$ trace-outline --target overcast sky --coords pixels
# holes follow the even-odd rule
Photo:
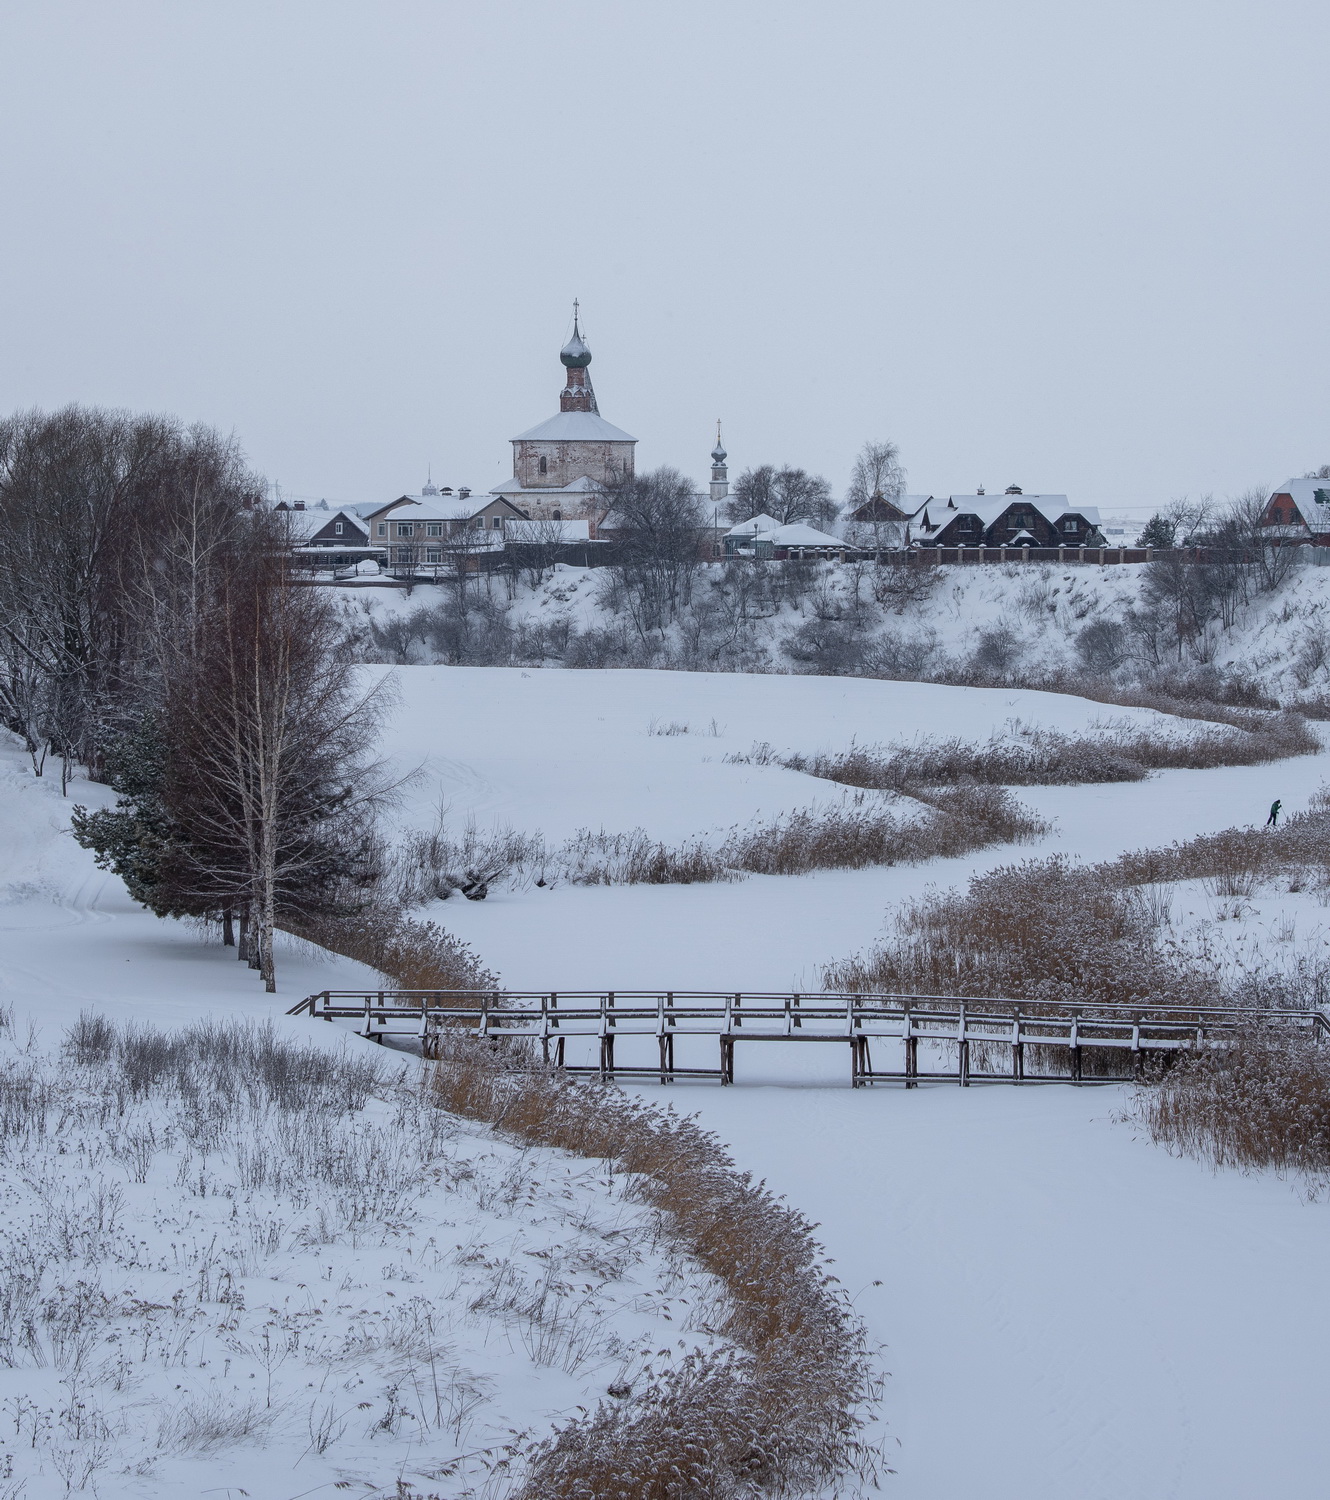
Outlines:
[[[1280,480],[1330,459],[1330,88],[1330,7],[1322,0],[910,0],[523,0],[0,1],[0,409],[76,401],[170,411],[236,432],[256,467],[294,494],[362,501],[418,488],[430,463],[437,483],[485,488],[511,473],[510,437],[555,411],[572,297],[581,298],[601,413],[639,438],[639,468],[669,463],[702,480],[719,415],[733,465],[794,462],[843,484],[865,438],[899,442],[913,491],[1063,490],[1084,503],[1142,505]]]

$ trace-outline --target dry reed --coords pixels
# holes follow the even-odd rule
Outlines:
[[[632,1099],[621,1092],[542,1071],[506,1071],[503,1057],[465,1038],[446,1039],[432,1079],[442,1107],[487,1122],[516,1140],[603,1159],[634,1179],[633,1194],[663,1213],[674,1237],[729,1290],[730,1308],[724,1332],[735,1348],[719,1356],[690,1355],[657,1374],[643,1390],[576,1418],[530,1455],[521,1500],[683,1500],[687,1496],[730,1497],[825,1492],[852,1474],[869,1482],[877,1473],[877,1455],[863,1440],[863,1427],[878,1391],[863,1332],[843,1291],[828,1274],[809,1222],[735,1167],[717,1138],[690,1120]]]
[[[484,991],[498,987],[499,980],[485,968],[471,948],[433,922],[407,917],[397,907],[380,898],[353,915],[324,919],[301,927],[294,934],[332,952],[367,964],[400,988],[432,990],[447,989]]]
[[[1261,717],[1226,711],[1225,727],[1169,736],[1119,721],[1105,726],[1093,736],[1026,727],[1015,741],[995,738],[981,745],[958,739],[924,739],[907,746],[857,746],[840,753],[778,755],[768,744],[758,744],[750,754],[727,757],[737,763],[775,764],[850,786],[911,792],[918,786],[946,786],[970,782],[991,785],[1049,785],[1137,781],[1158,769],[1207,769],[1220,766],[1259,764],[1286,757],[1317,752],[1320,744],[1301,718],[1291,715]]]
[[[1253,1028],[1239,1035],[1233,1045],[1186,1054],[1138,1099],[1138,1111],[1155,1141],[1220,1167],[1236,1167],[1249,1170],[1267,1167],[1304,1174],[1320,1184],[1330,1179],[1330,1050],[1304,1034]]]

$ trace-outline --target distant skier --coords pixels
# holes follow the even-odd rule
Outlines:
[[[1282,804],[1280,800],[1276,799],[1272,804],[1266,826],[1277,828],[1278,819]]]

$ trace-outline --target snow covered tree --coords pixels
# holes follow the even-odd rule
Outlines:
[[[1161,512],[1156,512],[1147,522],[1137,540],[1136,546],[1144,548],[1172,548],[1176,543],[1177,526],[1175,521]]]

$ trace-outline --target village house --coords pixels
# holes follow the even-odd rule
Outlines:
[[[369,538],[370,527],[353,506],[331,509],[325,500],[309,508],[302,501],[292,504],[282,501],[273,508],[281,518],[293,557],[300,566],[316,569],[343,569],[365,561],[385,561],[387,554],[385,547],[372,545]]]
[[[1258,524],[1264,537],[1274,546],[1308,544],[1320,547],[1330,546],[1330,477],[1308,477],[1289,480],[1277,488],[1270,497]]]
[[[917,547],[1035,547],[1042,548],[1098,546],[1103,544],[1097,507],[1071,507],[1065,494],[1025,495],[1019,487],[1011,486],[1002,496],[952,495],[940,500],[931,497],[908,519],[906,544]]]
[[[469,489],[441,490],[428,482],[418,495],[406,494],[372,510],[364,518],[372,542],[388,549],[390,563],[395,569],[442,565],[449,553],[491,550],[502,545],[505,521],[525,519],[522,512],[504,498],[491,495],[473,497]]]

